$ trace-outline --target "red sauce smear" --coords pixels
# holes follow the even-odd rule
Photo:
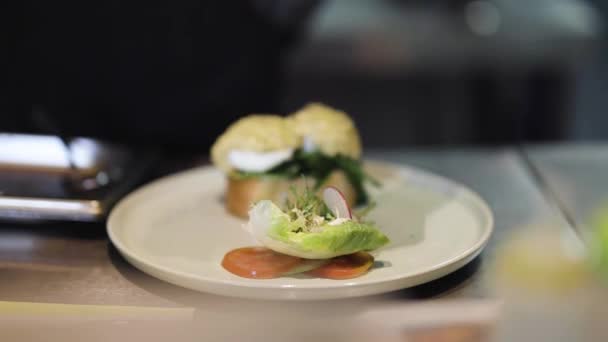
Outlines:
[[[357,252],[352,254],[337,257],[333,258],[330,262],[316,269],[307,272],[307,274],[321,278],[336,279],[338,280],[343,279],[349,279],[358,277],[366,273],[371,267],[373,265],[374,259],[371,254],[364,252]]]
[[[267,279],[279,277],[288,273],[306,261],[306,259],[287,255],[276,252],[264,247],[243,247],[228,252],[224,257],[221,264],[228,271],[240,277],[255,279]],[[309,275],[322,278],[337,279],[346,279],[358,277],[367,272],[373,264],[374,258],[369,253],[363,252],[358,252],[353,254],[337,257],[332,259],[327,263],[314,270],[305,273]]]
[[[302,258],[287,255],[275,252],[265,247],[245,247],[233,250],[227,253],[222,260],[222,266],[230,272],[241,277],[259,279],[266,279],[279,277],[288,272],[302,262]]]

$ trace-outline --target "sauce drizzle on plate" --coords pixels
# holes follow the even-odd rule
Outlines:
[[[363,275],[372,267],[374,259],[373,256],[365,252],[358,252],[353,254],[341,256],[327,260],[310,260],[279,253],[264,247],[243,247],[228,252],[224,257],[221,264],[226,270],[238,276],[253,279],[266,279],[277,278],[286,275],[300,273],[304,273],[314,277],[333,279],[345,279],[354,278]]]

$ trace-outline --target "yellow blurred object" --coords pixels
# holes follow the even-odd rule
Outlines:
[[[350,157],[354,159],[359,159],[361,155],[361,142],[358,131],[350,117],[345,113],[322,104],[316,103],[312,103],[307,105],[289,117],[297,133],[303,139],[305,146],[309,138],[312,144],[327,156],[334,156],[339,154]]]
[[[497,251],[496,270],[501,286],[511,286],[518,288],[535,291],[565,292],[579,288],[589,282],[589,272],[583,247],[581,241],[576,241],[576,237],[564,231],[550,230],[545,231],[535,227],[527,227],[521,234],[515,235]]]
[[[588,238],[591,249],[591,262],[594,269],[606,286],[608,282],[608,204],[604,203],[596,210],[592,216],[591,222],[592,232]]]
[[[228,154],[233,150],[242,150],[254,152],[266,152],[287,149],[295,149],[300,146],[301,140],[288,120],[278,115],[265,115],[253,114],[240,119],[229,126],[226,130],[216,141],[211,149],[211,159],[214,165],[226,173],[232,172],[232,167],[228,160]]]
[[[594,324],[593,312],[595,303],[603,298],[596,285],[588,264],[585,246],[573,229],[562,222],[549,222],[516,228],[512,233],[502,238],[504,242],[497,252],[493,268],[496,295],[504,301],[504,316],[497,328],[496,341],[590,341],[589,337],[602,335]]]

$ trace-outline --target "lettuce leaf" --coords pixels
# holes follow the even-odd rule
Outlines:
[[[254,205],[249,213],[251,229],[257,240],[267,247],[281,253],[309,259],[324,259],[354,253],[360,251],[370,251],[382,247],[390,241],[374,224],[349,220],[331,226],[328,221],[323,221],[318,227],[313,224],[303,225],[301,221],[292,217],[270,201],[264,200]]]

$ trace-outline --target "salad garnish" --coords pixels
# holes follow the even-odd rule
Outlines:
[[[253,235],[264,247],[253,247],[249,249],[238,249],[227,254],[222,263],[227,270],[237,275],[252,278],[265,278],[305,272],[310,275],[335,279],[344,279],[359,276],[367,272],[373,263],[374,258],[368,252],[380,248],[390,241],[373,223],[353,215],[340,191],[329,186],[319,193],[307,188],[299,193],[294,187],[284,206],[280,207],[268,200],[262,200],[252,206],[249,212],[249,227]]]

